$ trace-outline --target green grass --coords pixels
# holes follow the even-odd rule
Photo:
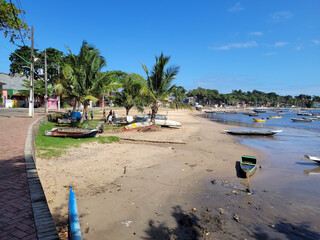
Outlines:
[[[103,144],[108,143],[119,141],[119,137],[109,136],[104,137],[100,136],[92,138],[81,138],[77,139],[73,138],[65,138],[45,136],[43,132],[50,130],[55,127],[57,127],[57,124],[50,122],[41,125],[35,142],[37,154],[39,157],[51,159],[49,158],[61,156],[64,153],[69,149],[73,147],[81,147],[82,144],[87,143],[94,142],[98,142]]]

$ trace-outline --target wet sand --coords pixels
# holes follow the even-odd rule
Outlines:
[[[223,133],[224,126],[196,116],[199,112],[181,111],[169,111],[169,118],[180,122],[184,125],[179,129],[163,128],[158,131],[130,133],[104,133],[104,135],[112,135],[127,139],[185,143],[185,144],[152,143],[128,140],[112,144],[89,144],[77,149],[73,149],[67,154],[57,159],[36,159],[39,173],[55,223],[65,229],[67,218],[68,187],[73,186],[77,198],[83,239],[283,239],[318,239],[320,236],[317,219],[318,208],[314,209],[302,204],[298,204],[280,195],[275,195],[267,189],[256,188],[254,179],[259,178],[260,168],[251,180],[252,196],[246,193],[247,181],[237,175],[237,162],[243,154],[258,156],[259,164],[263,166],[265,156],[261,153],[242,145],[233,137]]]

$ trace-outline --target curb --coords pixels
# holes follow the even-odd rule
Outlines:
[[[47,121],[47,115],[42,117],[36,121],[29,127],[25,143],[24,154],[26,167],[27,177],[29,188],[35,224],[37,232],[37,236],[39,240],[46,239],[44,240],[59,239],[57,231],[49,209],[43,189],[37,171],[36,167],[35,150],[35,139],[38,133],[39,127],[42,123]]]

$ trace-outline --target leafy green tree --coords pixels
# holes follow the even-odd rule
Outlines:
[[[86,41],[83,41],[80,51],[79,55],[75,55],[70,51],[68,63],[65,63],[62,70],[64,86],[68,85],[68,94],[74,97],[78,101],[82,103],[84,107],[84,115],[87,111],[90,100],[95,101],[98,99],[94,96],[97,91],[98,92],[97,88],[101,87],[101,83],[106,76],[106,74],[101,73],[101,69],[106,65],[106,60],[100,55],[100,51],[87,43]],[[80,122],[83,123],[83,116]]]
[[[21,20],[18,16],[20,14],[25,14],[25,11],[17,8],[12,2],[12,4],[7,2],[3,0],[0,0],[0,31],[2,31],[3,32],[5,37],[9,37],[10,38],[9,42],[15,43],[15,41],[19,39],[22,41],[21,36],[23,39],[27,37],[29,28],[27,24]],[[21,35],[20,36],[19,29],[21,33]]]
[[[170,60],[170,57],[164,56],[162,52],[161,55],[155,57],[156,62],[151,71],[151,73],[143,63],[142,66],[147,76],[147,86],[149,90],[149,94],[151,101],[151,108],[152,112],[151,115],[151,119],[154,123],[155,117],[158,111],[159,105],[161,102],[166,102],[171,91],[172,87],[172,82],[176,77],[179,71],[179,66],[172,66],[166,67]]]
[[[176,86],[174,84],[171,90],[171,97],[172,95],[175,99],[174,100],[170,102],[170,107],[174,109],[189,108],[190,110],[192,109],[190,105],[186,103],[183,102],[186,97],[187,97],[186,92],[187,92],[185,88],[181,86]]]

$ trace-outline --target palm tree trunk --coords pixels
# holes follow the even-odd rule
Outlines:
[[[80,124],[82,124],[84,120],[84,116],[85,117],[88,110],[89,102],[88,101],[84,101],[83,104],[83,114],[80,120]]]
[[[155,122],[155,117],[158,111],[158,104],[156,100],[152,105],[151,108],[152,111],[151,116],[151,120],[154,124]]]

